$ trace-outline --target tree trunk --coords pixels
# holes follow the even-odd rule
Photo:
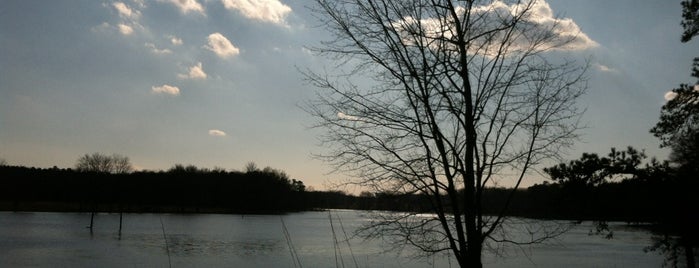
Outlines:
[[[466,262],[466,267],[483,268],[481,257],[482,249],[482,243],[480,237],[471,237],[469,234],[469,244],[466,258],[467,258]],[[476,234],[475,236],[480,236]]]

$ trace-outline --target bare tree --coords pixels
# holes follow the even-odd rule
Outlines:
[[[245,169],[244,167],[246,173],[256,172],[259,171],[258,165],[253,162],[249,162],[245,165]]]
[[[506,209],[516,189],[537,164],[558,154],[575,139],[580,111],[574,103],[586,88],[584,74],[588,65],[562,57],[564,51],[583,49],[595,44],[569,20],[553,18],[546,2],[533,0],[520,1],[386,0],[317,0],[313,10],[335,38],[314,49],[319,54],[340,62],[333,74],[305,71],[308,82],[320,89],[316,100],[310,102],[306,109],[320,120],[317,126],[327,131],[323,139],[330,151],[320,156],[341,171],[353,174],[357,179],[351,182],[380,191],[421,194],[430,202],[434,216],[407,214],[381,214],[367,229],[370,235],[378,235],[400,244],[413,246],[425,253],[451,252],[461,266],[481,267],[482,250],[493,242],[522,242],[512,240],[502,230]],[[485,216],[481,200],[484,188],[506,182],[514,188],[497,215]],[[525,242],[539,242],[545,235]]]
[[[116,154],[113,154],[111,157],[113,163],[112,166],[112,173],[122,174],[125,173],[129,173],[133,171],[133,167],[128,157]]]
[[[133,168],[128,157],[115,154],[110,156],[98,153],[94,153],[92,154],[86,154],[78,159],[76,163],[76,170],[86,172],[95,172],[114,173],[119,174],[132,172]]]

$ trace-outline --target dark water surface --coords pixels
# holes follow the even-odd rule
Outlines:
[[[124,214],[122,230],[119,234],[119,214],[96,214],[92,233],[87,227],[90,222],[90,215],[83,213],[0,212],[0,267],[258,267],[295,267],[281,220],[285,223],[294,248],[303,267],[377,267],[457,267],[448,257],[435,257],[427,259],[410,258],[414,252],[386,252],[387,246],[380,240],[365,241],[359,238],[351,238],[348,245],[343,239],[364,222],[361,211],[332,211],[335,240],[332,233],[328,212],[305,212],[282,215],[274,215],[164,214]],[[592,228],[591,224],[580,224],[555,239],[537,245],[499,249],[499,254],[487,253],[484,259],[485,267],[660,267],[664,258],[656,253],[644,253],[643,248],[649,245],[651,234],[644,230],[626,227],[620,224],[612,225],[614,239],[587,235]],[[543,225],[551,222],[539,221]],[[336,248],[335,238],[339,241]]]

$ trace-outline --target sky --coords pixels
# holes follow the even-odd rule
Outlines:
[[[309,128],[316,121],[299,107],[314,97],[316,89],[305,83],[299,69],[333,70],[334,62],[315,55],[308,49],[331,37],[319,24],[307,6],[313,3],[307,0],[101,0],[65,0],[43,1],[5,0],[0,3],[0,158],[12,165],[70,168],[81,155],[95,152],[125,155],[140,170],[165,170],[176,164],[192,164],[199,167],[241,170],[249,162],[278,169],[316,189],[324,189],[349,175],[330,173],[331,169],[312,155],[324,151],[319,142],[321,130]],[[629,145],[646,151],[647,155],[665,159],[668,153],[648,131],[658,120],[665,93],[681,83],[694,83],[690,76],[691,59],[699,54],[698,42],[680,43],[681,1],[631,0],[545,0],[552,14],[571,21],[595,44],[569,53],[590,58],[588,89],[578,104],[587,109],[582,119],[586,127],[579,132],[581,138],[568,153],[569,159],[578,158],[582,152],[607,153],[611,147],[624,148]],[[534,178],[523,185],[539,183],[542,178]]]

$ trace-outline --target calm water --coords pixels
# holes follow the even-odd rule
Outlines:
[[[368,267],[456,267],[455,263],[445,256],[423,259],[410,258],[412,252],[384,252],[387,247],[381,240],[364,241],[358,238],[350,239],[350,246],[343,242],[336,252],[328,212],[303,212],[280,216],[276,215],[251,216],[229,215],[124,214],[122,233],[118,232],[119,214],[98,214],[95,218],[95,226],[92,232],[87,228],[91,215],[82,213],[24,213],[0,212],[0,267],[169,267],[282,267],[294,267],[282,224],[283,219],[296,252],[303,267],[350,267]],[[650,244],[650,234],[642,230],[613,225],[614,239],[608,240],[598,236],[589,236],[590,224],[581,224],[554,240],[533,246],[505,248],[498,257],[490,253],[483,259],[488,267],[660,267],[664,258],[656,253],[644,253],[643,248]],[[358,211],[332,211],[337,240],[345,239],[338,218],[348,235],[365,220]]]

